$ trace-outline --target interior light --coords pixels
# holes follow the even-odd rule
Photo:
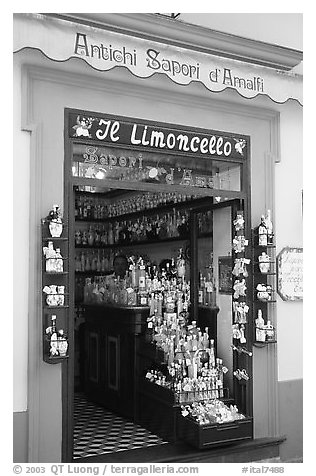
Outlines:
[[[98,179],[102,179],[105,178],[105,174],[101,171],[99,171],[97,172],[95,177]]]
[[[106,171],[103,169],[99,169],[95,176],[98,179],[104,179],[106,175]]]

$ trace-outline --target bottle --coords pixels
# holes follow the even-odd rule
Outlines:
[[[87,230],[83,230],[81,240],[82,245],[86,246],[88,243],[88,235]]]
[[[136,266],[135,263],[131,257],[132,262],[129,267],[130,274],[130,278],[131,286],[133,289],[137,288],[136,270]]]
[[[60,248],[56,248],[55,265],[55,271],[58,272],[62,273],[63,271],[63,260],[61,255]]]
[[[209,340],[208,327],[205,327],[205,331],[203,335],[203,347],[204,349],[208,349],[209,347]]]
[[[81,262],[80,258],[78,254],[76,254],[75,259],[75,271],[78,272],[82,271],[81,266]]]
[[[210,342],[210,356],[209,363],[210,367],[215,367],[216,360],[215,359],[215,354],[214,339],[211,339]]]
[[[53,247],[53,242],[51,241],[48,242],[48,247],[44,247],[43,250],[45,255],[46,261],[46,272],[54,272],[55,270],[55,259],[56,253]]]
[[[94,242],[94,231],[91,225],[89,228],[89,230],[87,236],[88,245],[91,246],[93,246]]]
[[[203,281],[202,275],[200,272],[200,282],[198,294],[198,303],[199,305],[203,305],[204,291],[203,286],[204,282]]]
[[[267,243],[268,245],[272,245],[273,243],[273,227],[271,217],[271,210],[268,209],[267,211],[267,215],[265,219],[266,226],[267,230]]]
[[[217,358],[216,361],[217,365],[217,380],[218,396],[219,398],[223,398],[224,397],[223,382],[223,363],[222,359]]]
[[[261,218],[261,222],[258,228],[258,242],[259,246],[267,246],[268,242],[267,234],[268,234],[267,228],[264,215],[262,215]]]
[[[146,291],[146,275],[144,263],[142,258],[140,258],[139,265],[138,283],[138,287],[140,292]]]
[[[52,315],[51,318],[51,326],[50,345],[50,356],[57,356],[58,354],[58,344],[57,335],[56,320],[57,316],[56,315]]]
[[[264,320],[262,316],[262,311],[260,308],[258,311],[258,316],[255,322],[256,324],[256,340],[259,342],[264,342],[266,337],[265,326]]]
[[[85,263],[86,265],[85,255],[83,251],[81,254],[80,260],[81,264],[81,271],[84,271],[82,272],[86,271]]]
[[[80,230],[76,230],[75,233],[75,245],[80,246],[82,239],[81,235],[81,231]]]
[[[179,253],[177,259],[177,276],[180,278],[185,277],[186,272],[185,261],[183,250],[184,249],[180,248]]]
[[[267,340],[273,340],[274,338],[274,329],[272,325],[270,320],[267,320],[266,331],[266,336]]]
[[[205,283],[206,295],[206,305],[210,306],[211,308],[213,305],[213,287],[212,282],[211,273],[208,273],[208,279]]]
[[[110,222],[108,225],[108,229],[107,242],[108,244],[113,245],[114,243],[114,237],[112,225]]]

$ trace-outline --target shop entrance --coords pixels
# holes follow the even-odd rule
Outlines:
[[[177,419],[184,405],[197,401],[215,399],[227,404],[237,404],[240,411],[251,416],[251,394],[235,382],[233,376],[237,363],[232,344],[233,304],[231,275],[234,256],[232,245],[235,218],[239,212],[248,220],[248,199],[240,187],[245,179],[245,168],[239,163],[200,162],[204,173],[211,175],[214,188],[198,187],[193,174],[194,168],[174,171],[173,160],[193,161],[188,157],[173,157],[128,150],[128,161],[146,166],[150,174],[135,172],[126,162],[127,150],[123,155],[82,142],[67,140],[66,145],[72,161],[72,170],[66,191],[69,227],[70,314],[69,335],[70,357],[63,373],[64,461],[115,453],[151,447],[159,451],[160,446],[178,441]],[[169,169],[165,171],[165,183],[161,183],[159,167],[163,161],[169,160]],[[245,372],[252,373],[249,363],[245,361]],[[244,338],[248,340],[250,330],[244,327]],[[182,176],[182,182],[176,185],[177,172]],[[129,171],[123,178],[120,174],[126,167]],[[95,165],[101,156],[103,166]],[[213,374],[209,370],[214,358]],[[167,183],[171,173],[173,182]]]

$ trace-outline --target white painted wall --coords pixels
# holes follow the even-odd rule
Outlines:
[[[303,139],[302,111],[292,101],[282,107],[280,136],[281,140],[281,162],[275,165],[275,219],[277,254],[286,246],[295,247],[303,247],[303,226],[302,203],[303,177],[303,151],[302,147]],[[285,302],[278,296],[277,309],[278,333],[278,350],[279,380],[286,380],[303,378],[303,302]]]
[[[28,350],[27,344],[28,340],[28,300],[29,272],[28,266],[29,256],[29,205],[30,155],[30,142],[29,133],[21,131],[21,71],[20,64],[15,62],[13,74],[13,112],[14,116],[13,127],[13,175],[14,179],[13,186],[13,263],[14,285],[13,318],[13,344],[14,348],[13,361],[13,411],[19,412],[27,410],[27,380]]]
[[[267,13],[263,12],[253,13],[246,12],[232,13],[181,13],[178,20],[199,25],[216,30],[248,38],[256,40],[296,49],[303,50],[303,13]],[[243,7],[240,5],[239,11]]]

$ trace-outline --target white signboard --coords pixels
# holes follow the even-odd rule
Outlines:
[[[294,248],[286,247],[277,255],[277,278],[278,292],[281,298],[286,301],[294,301],[303,299],[303,248]]]

